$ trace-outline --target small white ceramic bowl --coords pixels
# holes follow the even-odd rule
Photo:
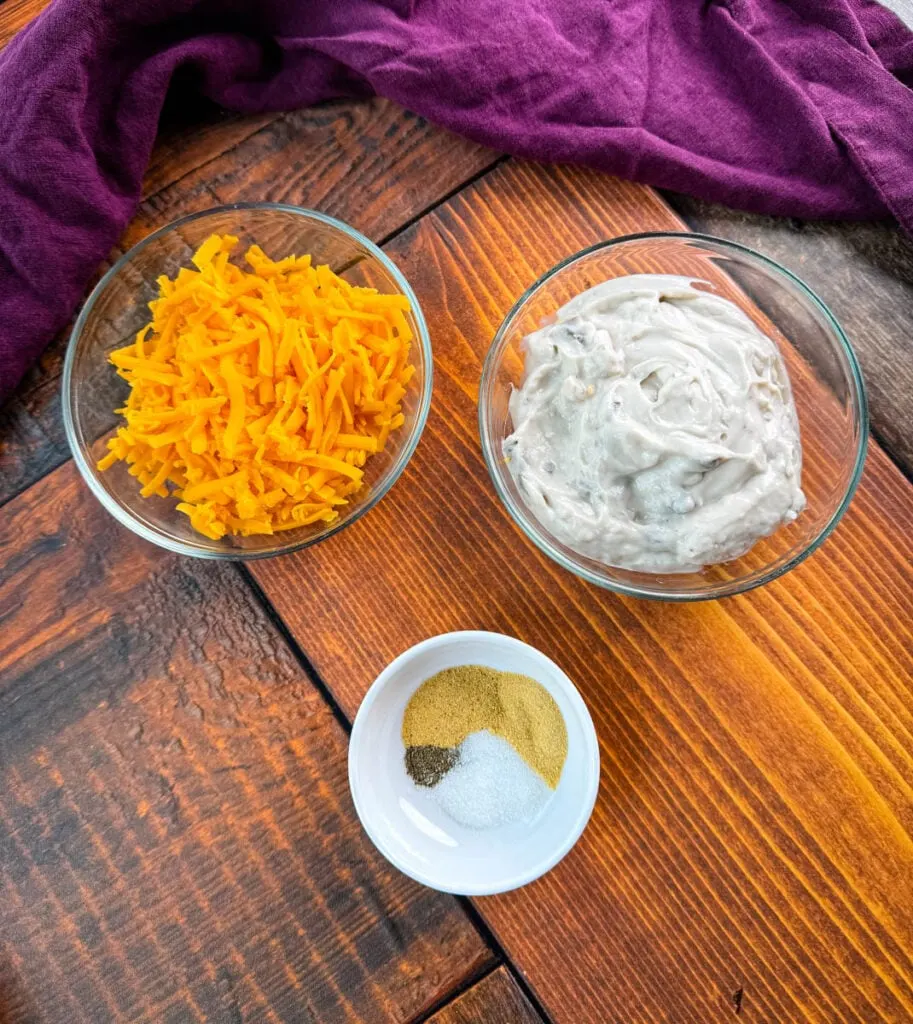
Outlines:
[[[355,719],[349,746],[349,780],[355,807],[366,832],[383,855],[400,870],[422,884],[441,891],[463,895],[487,895],[507,891],[531,882],[555,866],[574,845],[590,818],[599,786],[599,747],[592,719],[576,687],[560,668],[538,650],[514,638],[489,632],[454,632],[423,641],[400,655],[379,675],[367,693]],[[530,676],[544,686],[559,705],[568,730],[568,756],[556,791],[532,823],[514,823],[483,831],[464,828],[448,817],[436,804],[429,791],[415,785],[406,774],[401,729],[404,710],[413,693],[427,679],[443,669],[471,663]]]

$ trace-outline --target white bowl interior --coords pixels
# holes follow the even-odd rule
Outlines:
[[[505,891],[530,882],[554,866],[578,839],[592,812],[599,782],[599,750],[594,726],[579,692],[562,670],[542,653],[514,638],[487,632],[459,632],[436,637],[412,647],[388,666],[369,689],[355,720],[349,750],[350,785],[357,812],[371,840],[397,868],[423,884],[442,891],[468,895],[482,895]],[[417,687],[440,670],[470,663],[528,675],[542,684],[557,701],[568,730],[568,755],[557,789],[532,823],[513,823],[482,832],[464,828],[448,817],[437,805],[427,789],[416,786],[406,773],[401,732],[404,709]]]

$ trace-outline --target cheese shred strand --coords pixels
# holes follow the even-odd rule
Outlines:
[[[229,235],[211,235],[191,257],[195,269],[182,268],[174,279],[159,277],[159,296],[149,304],[152,318],[129,345],[111,353],[110,361],[132,389],[122,412],[125,422],[107,442],[107,453],[97,464],[102,471],[123,460],[139,482],[143,497],[175,498],[195,530],[211,539],[277,533],[332,520],[364,485],[364,463],[384,448],[390,433],[406,422],[401,403],[415,369],[409,362],[411,340],[408,298],[353,285],[305,256],[272,260],[256,245],[245,254],[248,271],[228,261],[239,239]]]

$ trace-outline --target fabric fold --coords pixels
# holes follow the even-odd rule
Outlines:
[[[894,217],[913,232],[913,91],[913,35],[893,14],[869,0],[564,0],[479,0],[461,5],[448,0],[97,0],[56,0],[0,54],[0,94],[5,102],[0,151],[0,401],[4,400],[50,338],[67,323],[97,267],[113,247],[135,210],[166,92],[174,80],[229,109],[245,112],[290,109],[341,96],[384,95],[437,124],[499,150],[539,160],[581,162],[605,171],[755,211],[804,217]]]

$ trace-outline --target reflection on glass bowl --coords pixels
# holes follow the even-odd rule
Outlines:
[[[253,559],[297,550],[331,536],[369,511],[392,487],[414,451],[427,419],[432,389],[432,360],[429,334],[416,297],[402,273],[380,249],[354,229],[324,214],[281,204],[261,203],[226,206],[191,215],[154,232],[120,258],[95,287],[76,322],[67,351],[61,390],[66,436],[80,472],[99,501],[118,521],[146,539],[172,551],[206,558]],[[404,294],[412,305],[408,318],[414,337],[410,355],[416,371],[403,400],[404,425],[392,433],[383,451],[369,458],[365,468],[365,484],[340,511],[340,517],[331,523],[315,523],[272,535],[227,536],[215,541],[195,532],[173,498],[141,497],[138,483],[122,462],[101,473],[95,466],[118,419],[113,411],[123,405],[129,388],[107,360],[111,351],[128,343],[149,320],[148,302],[157,296],[157,278],[163,274],[173,277],[181,267],[189,266],[191,253],[212,233],[237,235],[239,253],[255,242],[273,257],[310,254],[316,264],[326,264],[352,284],[373,287],[386,294]]]
[[[644,234],[605,242],[572,256],[549,271],[521,297],[498,330],[486,360],[480,385],[479,416],[483,453],[499,497],[523,532],[558,564],[597,585],[632,596],[682,601],[724,597],[762,585],[790,570],[815,550],[835,527],[853,495],[863,468],[867,438],[867,408],[863,382],[856,356],[837,321],[818,297],[791,272],[748,248],[719,239],[693,234]],[[523,339],[555,318],[556,312],[572,298],[602,282],[631,274],[672,274],[706,282],[700,286],[735,303],[779,346],[791,379],[803,444],[803,488],[809,503],[796,520],[764,538],[738,559],[686,573],[647,573],[613,567],[574,551],[545,527],[527,506],[504,457],[503,444],[514,428],[508,407],[511,394],[522,383],[524,371]]]

